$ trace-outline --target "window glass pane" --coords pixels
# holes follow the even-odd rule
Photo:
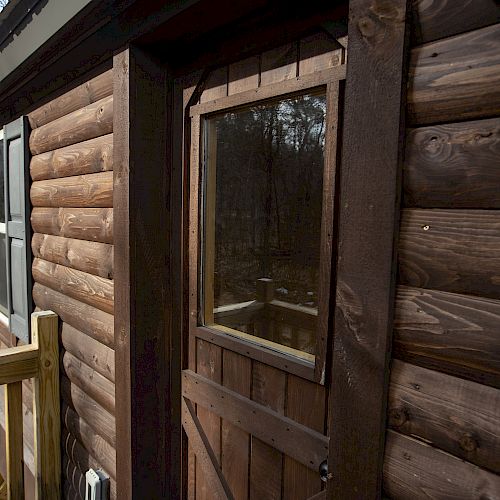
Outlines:
[[[6,253],[5,238],[5,234],[0,233],[0,312],[6,314],[7,310],[7,294],[6,271]]]
[[[314,93],[252,106],[212,117],[205,121],[204,220],[204,247],[202,252],[204,321],[206,325],[217,325],[247,334],[310,354],[314,353],[318,304],[318,289],[326,111],[325,93]]]

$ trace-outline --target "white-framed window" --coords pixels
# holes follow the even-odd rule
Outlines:
[[[29,168],[28,129],[26,116],[20,118],[4,126],[0,132],[0,321],[8,325],[10,332],[20,339],[26,342],[30,342],[30,316],[32,309],[31,286],[31,265],[29,185]]]

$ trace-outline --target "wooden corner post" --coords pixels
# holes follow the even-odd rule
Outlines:
[[[114,55],[113,65],[114,81],[114,190],[115,334],[116,384],[116,409],[117,497],[123,500],[143,498],[177,498],[175,478],[171,478],[172,458],[171,444],[173,401],[170,384],[171,328],[171,228],[170,206],[171,172],[171,81],[165,66],[158,62],[146,51],[133,45]],[[177,381],[180,387],[180,372]]]
[[[333,332],[333,367],[330,375],[329,424],[330,445],[328,465],[332,478],[328,483],[327,498],[358,499],[380,499],[381,492],[390,352],[391,348],[396,258],[395,251],[399,214],[401,159],[404,136],[403,110],[405,93],[407,0],[350,0],[349,39],[342,146],[338,264]]]
[[[53,311],[33,312],[31,317],[32,327],[32,344],[38,351],[38,376],[33,379],[33,412],[34,426],[35,480],[36,484],[35,499],[40,500],[55,500],[61,498],[61,451],[60,438],[61,434],[60,415],[59,360],[58,317]]]

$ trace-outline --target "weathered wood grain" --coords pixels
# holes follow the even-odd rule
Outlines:
[[[172,376],[165,366],[177,367],[180,362],[180,339],[178,335],[172,336],[172,326],[180,314],[178,310],[173,314],[174,293],[172,287],[173,273],[172,268],[176,252],[176,231],[172,230],[172,193],[171,178],[183,162],[171,153],[183,141],[172,140],[182,128],[172,127],[173,111],[172,76],[165,65],[138,47],[131,45],[113,57],[115,108],[114,117],[114,205],[117,216],[115,248],[115,299],[116,365],[121,372],[116,381],[117,482],[120,500],[144,497],[180,497],[180,442],[181,436],[180,379]]]
[[[34,129],[63,116],[86,106],[101,99],[111,95],[113,89],[112,70],[108,70],[69,91],[34,110],[28,116],[31,128]]]
[[[32,247],[33,256],[47,261],[97,276],[111,280],[113,279],[113,246],[109,244],[88,241],[37,233],[33,234],[31,245]]]
[[[260,56],[254,56],[249,58],[230,64],[228,68],[228,84],[227,95],[230,95],[256,88],[259,86],[260,72]]]
[[[22,382],[24,379],[28,379],[36,376],[38,369],[38,353],[36,347],[29,345],[24,345],[10,348],[9,350],[5,349],[0,350],[0,384],[6,384],[18,382]]]
[[[23,455],[23,417],[22,394],[22,381],[10,383],[4,386],[5,408],[5,418],[6,466],[7,498],[10,500],[21,500],[24,498]]]
[[[343,49],[339,47],[339,43],[332,37],[325,32],[321,32],[299,40],[299,49],[298,74],[303,75],[342,64],[343,58]]]
[[[43,310],[52,310],[65,322],[108,347],[113,348],[114,342],[114,333],[113,316],[105,312],[66,296],[43,285],[35,283],[33,287],[33,300],[38,307]]]
[[[283,454],[275,448],[252,436],[251,445],[252,450],[250,468],[250,500],[257,500],[263,498],[270,499],[281,499],[281,492],[283,476]],[[253,362],[251,396],[253,401],[268,407],[279,413],[284,414],[286,393],[286,373],[258,362]]]
[[[407,134],[405,159],[403,176],[404,186],[404,206],[427,208],[500,208],[500,143],[500,118],[494,118],[485,120],[438,125],[413,129]]]
[[[61,380],[61,388],[62,400],[87,422],[95,432],[107,441],[113,448],[116,446],[115,439],[115,418],[100,405],[96,402],[76,385],[71,383],[69,379],[62,375]]]
[[[500,301],[491,299],[409,287],[398,286],[394,324],[394,356],[428,368],[441,371],[495,387],[500,388],[500,345],[498,339],[498,326],[500,322]]]
[[[343,131],[340,176],[339,219],[335,305],[330,327],[332,332],[329,348],[332,362],[329,386],[329,424],[330,448],[328,458],[328,468],[334,478],[327,482],[327,499],[356,500],[362,498],[378,498],[381,490],[388,382],[387,375],[391,345],[395,283],[395,235],[398,225],[401,168],[403,155],[404,105],[406,85],[407,27],[407,1],[349,0],[347,76],[345,86]]]
[[[38,181],[32,183],[30,192],[31,202],[34,207],[85,207],[90,208],[94,207],[98,208],[100,207],[109,208],[113,206],[113,172],[102,172],[96,173]]]
[[[50,498],[56,498],[60,495],[61,481],[61,440],[60,385],[59,358],[58,317],[51,311],[42,311],[31,314],[31,328],[32,344],[38,348],[39,356],[39,367],[37,376],[33,381],[33,402],[32,407],[33,415],[34,451],[34,475],[36,479],[36,491],[35,498],[39,499]]]
[[[222,384],[222,349],[216,345],[198,339],[196,356],[197,364],[197,373],[219,384]],[[220,465],[221,457],[221,420],[219,416],[206,408],[199,405],[197,407],[197,415],[206,436],[212,448],[216,459]],[[198,460],[196,460],[196,500],[210,500],[211,496],[211,486]]]
[[[111,133],[113,130],[113,96],[108,96],[87,106],[48,123],[32,131],[29,142],[32,155],[36,155],[48,151],[60,148]]]
[[[407,104],[408,118],[410,123],[419,125],[495,116],[500,113],[500,24],[498,24],[418,47],[412,50],[410,64],[408,97]]]
[[[261,69],[260,84],[263,86],[294,78],[297,76],[297,67],[298,49],[296,41],[291,43],[265,52],[261,54]]]
[[[113,383],[115,380],[115,372],[114,351],[100,342],[97,341],[68,324],[62,321],[61,336],[61,341],[65,350],[94,370],[99,373]]]
[[[389,393],[389,426],[400,433],[419,438],[427,443],[496,473],[500,471],[500,390],[399,361],[393,360],[391,372],[391,383]]]
[[[79,387],[83,391],[110,413],[114,416],[115,410],[115,403],[114,384],[68,352],[64,352],[62,359],[62,369],[64,373],[71,382]]]
[[[114,299],[114,290],[113,281],[64,266],[43,260],[39,258],[35,258],[32,265],[33,278],[37,282],[72,298],[113,315]]]
[[[495,0],[413,0],[413,8],[412,43],[420,44],[462,33],[500,22],[500,7]]]
[[[83,419],[69,407],[65,404],[62,405],[62,421],[71,435],[88,451],[90,455],[94,456],[106,471],[114,478],[116,477],[116,453],[113,447],[100,436],[89,426],[87,422]]]
[[[108,134],[93,139],[37,155],[32,157],[30,163],[30,173],[32,181],[37,181],[78,175],[89,174],[113,170],[113,134]]]
[[[113,243],[113,209],[109,208],[47,208],[36,207],[32,209],[31,218],[31,222],[34,233],[35,232],[91,241],[96,241],[104,243]]]
[[[223,419],[221,425],[221,467],[235,500],[247,500],[249,479],[248,474],[250,459],[250,437],[248,432]],[[222,371],[224,387],[236,392],[249,399],[251,390],[251,363],[250,359],[228,350],[223,350],[223,367]]]
[[[413,500],[417,498],[430,498],[438,500],[468,500],[472,498],[498,498],[500,494],[500,477],[494,474],[419,441],[392,431],[388,431],[386,445],[384,471],[384,490],[388,497],[404,500]]]
[[[228,91],[228,70],[227,66],[224,66],[213,70],[208,77],[206,82],[205,87],[200,97],[200,102],[208,102],[218,98],[226,96]]]
[[[208,438],[205,434],[201,423],[197,417],[195,407],[189,400],[182,399],[182,424],[187,437],[196,456],[196,462],[199,469],[203,471],[203,477],[207,484],[209,498],[215,500],[234,500],[229,487],[221,470],[219,461],[214,452]]]
[[[286,417],[262,404],[257,403],[206,378],[189,370],[184,370],[182,375],[183,391],[183,396],[201,407],[208,409],[213,413],[234,425],[239,427],[268,445],[288,455],[311,469],[316,470],[327,455],[328,439],[321,433],[313,431],[308,427]]]
[[[288,375],[286,406],[286,416],[314,430],[319,433],[323,434],[325,429],[325,418],[326,396],[324,386],[313,383],[292,375]],[[317,468],[309,468],[287,455],[284,459],[283,480],[283,497],[292,500],[308,499],[321,490],[322,485]]]
[[[478,210],[406,209],[402,211],[399,245],[399,278],[401,284],[430,289],[475,295],[493,298],[500,298],[500,211]]]

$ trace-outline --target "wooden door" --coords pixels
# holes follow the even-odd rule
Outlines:
[[[182,422],[188,441],[187,498],[284,499],[307,499],[323,492],[329,443],[327,432],[327,392],[329,320],[333,303],[330,291],[334,280],[337,164],[346,39],[338,41],[325,33],[317,34],[214,71],[185,93],[190,95],[185,111],[190,130],[189,179],[189,324],[186,329],[189,360],[182,376]]]

